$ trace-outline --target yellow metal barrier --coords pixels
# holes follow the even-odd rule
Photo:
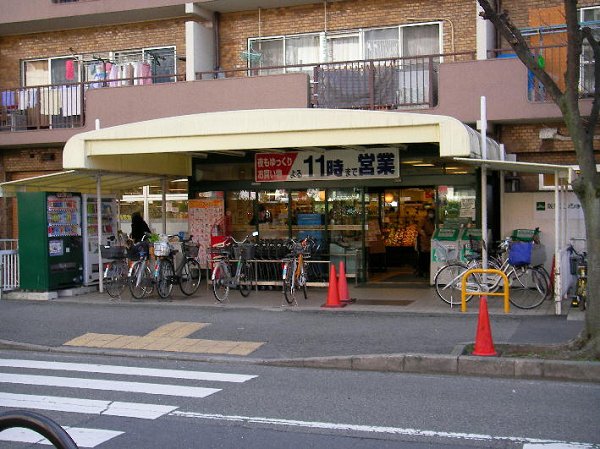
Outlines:
[[[462,292],[461,299],[461,312],[466,312],[466,282],[469,276],[476,273],[496,274],[501,276],[503,279],[503,292],[485,292],[481,291],[477,292],[469,292],[470,295],[487,296],[504,296],[504,312],[509,314],[509,285],[507,276],[503,271],[495,269],[469,269],[463,274],[461,282],[461,288]]]

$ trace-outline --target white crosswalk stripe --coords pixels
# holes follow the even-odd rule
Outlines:
[[[164,395],[186,397],[203,398],[222,390],[213,388],[191,387],[150,383],[133,382],[102,380],[83,378],[31,375],[9,374],[0,374],[0,383],[6,383],[74,388],[89,389],[110,391],[131,392],[158,395]]]
[[[71,437],[78,447],[83,448],[93,448],[107,441],[124,433],[124,432],[102,429],[94,429],[71,427],[63,427]],[[27,443],[35,443],[49,445],[53,446],[49,441],[39,435],[38,433],[28,429],[14,428],[0,432],[0,441]]]
[[[105,415],[146,419],[156,419],[178,408],[177,406],[162,405],[100,400],[85,399],[66,397],[4,393],[0,393],[0,407],[11,408],[25,409],[48,410],[86,414]]]
[[[204,398],[222,390],[218,388],[155,383],[64,376],[67,372],[118,375],[138,380],[139,378],[168,379],[196,382],[201,381],[233,383],[244,383],[258,376],[185,370],[144,368],[125,366],[59,362],[35,360],[0,359],[0,368],[6,368],[13,372],[0,372],[0,383],[18,385],[28,385],[65,388],[66,389],[119,392],[178,398]],[[179,408],[175,405],[116,401],[100,399],[88,399],[64,396],[11,393],[0,392],[0,408],[64,412],[91,415],[113,416],[153,420],[169,414]],[[79,447],[93,448],[124,433],[118,430],[71,427],[64,427]],[[28,429],[14,428],[0,432],[0,441],[45,444],[51,444],[37,433]],[[60,371],[61,376],[32,374],[15,370],[44,370],[45,374],[49,371]]]
[[[92,373],[117,374],[136,376],[143,376],[176,379],[181,379],[243,383],[258,376],[253,375],[245,375],[184,370],[142,368],[126,366],[72,363],[40,361],[32,360],[5,359],[0,359],[0,367],[28,368],[35,369],[76,371]]]

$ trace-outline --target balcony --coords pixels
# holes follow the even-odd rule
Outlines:
[[[559,109],[547,96],[545,91],[518,59],[504,54],[494,59],[476,61],[473,53],[462,53],[382,60],[354,61],[280,67],[259,67],[198,73],[196,81],[184,82],[181,76],[169,75],[166,83],[151,79],[121,79],[57,85],[1,89],[0,130],[5,145],[62,142],[75,133],[92,129],[97,119],[103,127],[157,118],[203,112],[264,108],[301,107],[413,111],[452,116],[466,123],[475,123],[479,118],[479,97],[487,96],[488,118],[491,122],[504,123],[531,120],[555,120],[561,117]],[[561,48],[545,48],[543,54],[547,70],[559,80],[563,72]],[[584,76],[591,73],[588,66],[582,70],[582,114],[589,113],[592,101],[588,87],[594,84]],[[21,131],[40,131],[33,134]]]

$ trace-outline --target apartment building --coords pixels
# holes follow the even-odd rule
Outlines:
[[[90,182],[77,185],[75,175],[23,182],[20,187],[5,186],[0,226],[0,236],[15,239],[17,232],[15,189],[95,191],[95,177],[109,174],[129,181],[112,184],[107,176],[101,189],[118,197],[159,199],[166,189],[170,206],[161,210],[181,228],[194,201],[218,200],[203,237],[207,242],[218,233],[228,232],[241,236],[256,226],[265,240],[312,234],[321,239],[326,257],[354,255],[352,270],[363,279],[401,263],[416,264],[414,251],[419,225],[430,210],[435,210],[437,226],[480,226],[481,186],[478,167],[456,159],[481,152],[479,145],[470,146],[481,117],[481,97],[485,95],[488,136],[504,147],[490,147],[515,161],[576,166],[576,159],[558,109],[488,23],[481,18],[476,0],[445,0],[426,2],[414,0],[279,0],[205,0],[194,2],[171,0],[28,0],[3,0],[0,21],[0,179],[8,183],[74,168]],[[565,65],[564,20],[560,0],[534,1],[498,0],[497,5],[506,11],[535,47],[541,63],[559,80]],[[554,186],[554,171],[535,169],[531,172],[512,170],[504,177],[491,172],[488,182],[488,218],[495,239],[512,227],[533,226],[539,216],[499,210],[501,191],[530,195],[526,201],[540,202],[535,195]],[[594,60],[584,51],[580,101],[584,112],[590,110]],[[597,26],[600,19],[600,2],[581,1],[581,21]],[[269,210],[269,221],[255,224],[252,219],[261,204]],[[122,218],[140,205],[123,201]],[[523,200],[509,199],[518,208]]]

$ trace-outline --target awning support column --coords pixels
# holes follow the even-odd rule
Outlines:
[[[562,296],[561,287],[562,289],[560,268],[561,264],[560,253],[560,249],[562,245],[561,230],[561,223],[560,216],[562,208],[561,200],[560,196],[559,179],[560,172],[556,169],[554,178],[555,184],[554,188],[555,204],[555,209],[554,213],[555,217],[555,238],[554,261],[554,291],[555,313],[557,315],[561,315],[561,298]]]
[[[102,239],[102,222],[101,197],[102,193],[101,186],[101,175],[97,175],[96,180],[96,200],[97,220],[97,224],[98,260],[99,284],[99,292],[103,293],[103,265],[101,251],[100,249],[102,244],[101,237]],[[85,212],[85,204],[84,207],[84,214]]]
[[[162,220],[162,230],[163,234],[167,234],[166,221],[166,191],[168,186],[166,178],[162,178],[162,200],[161,204],[162,204],[161,210]]]

